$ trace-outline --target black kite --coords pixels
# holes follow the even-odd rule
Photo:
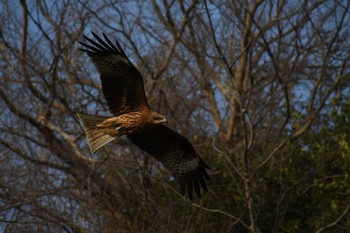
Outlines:
[[[198,197],[201,197],[200,187],[207,191],[205,179],[210,179],[205,169],[209,168],[207,164],[199,157],[191,144],[186,138],[167,127],[161,124],[167,121],[165,117],[158,113],[151,111],[146,98],[142,76],[129,60],[118,42],[114,45],[107,36],[103,33],[104,40],[92,32],[97,42],[85,36],[84,37],[90,44],[78,42],[85,47],[80,49],[87,53],[92,59],[101,75],[102,86],[102,90],[105,97],[110,111],[115,116],[111,117],[94,116],[83,114],[78,114],[86,133],[91,152],[94,153],[120,135],[127,135],[129,139],[141,149],[145,151],[156,159],[164,164],[179,181],[182,195],[184,195],[187,188],[188,196],[192,199],[194,189]]]

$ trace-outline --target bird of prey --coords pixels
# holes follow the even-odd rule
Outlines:
[[[102,33],[104,40],[93,32],[92,33],[96,40],[83,36],[88,43],[79,42],[83,47],[79,50],[85,51],[92,60],[101,75],[102,90],[112,117],[95,116],[79,113],[78,114],[83,126],[92,153],[97,152],[101,148],[119,136],[126,135],[136,145],[142,150],[146,152],[162,163],[165,167],[169,169],[173,176],[179,181],[181,194],[185,195],[186,191],[192,201],[194,189],[198,197],[201,197],[201,187],[208,192],[205,180],[210,180],[206,170],[210,168],[198,155],[190,142],[183,136],[162,124],[168,121],[166,117],[156,112],[151,111],[146,98],[142,76],[125,54],[118,41],[114,45],[111,41],[104,33]]]

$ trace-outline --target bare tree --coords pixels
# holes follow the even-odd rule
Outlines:
[[[302,226],[295,220],[295,203],[300,203],[299,196],[308,194],[313,183],[312,165],[301,177],[292,177],[291,170],[298,171],[298,165],[288,162],[297,155],[302,157],[302,149],[307,147],[311,134],[317,135],[324,124],[323,119],[332,111],[339,108],[340,103],[330,104],[335,97],[349,98],[350,19],[348,1],[307,1],[300,3],[285,1],[104,1],[93,3],[86,1],[69,1],[59,2],[21,0],[17,2],[1,2],[0,57],[0,167],[0,229],[10,232],[25,230],[40,232],[211,232],[289,232],[304,229],[321,232],[334,229],[344,232],[350,221],[348,216],[349,206],[335,208],[330,218],[326,210],[319,219]],[[88,31],[104,32],[120,41],[127,54],[143,74],[149,102],[153,109],[167,116],[171,127],[185,135],[195,144],[198,151],[212,165],[210,191],[203,199],[192,203],[178,194],[177,185],[163,167],[122,138],[95,155],[90,154],[75,112],[84,112],[102,115],[108,114],[100,88],[98,73],[87,56],[78,51],[77,41]],[[317,180],[327,179],[321,173]],[[336,174],[344,179],[343,171]]]

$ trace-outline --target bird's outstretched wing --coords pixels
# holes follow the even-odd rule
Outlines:
[[[201,197],[201,188],[208,192],[205,180],[210,180],[210,179],[206,171],[209,167],[197,154],[191,143],[186,138],[167,127],[163,125],[154,125],[143,129],[142,131],[128,135],[129,139],[140,148],[164,164],[178,180],[180,184],[181,195],[185,195],[186,189],[190,200],[193,196],[193,189],[194,189],[198,197]]]
[[[93,35],[97,41],[95,41],[85,36],[84,37],[89,44],[82,42],[78,42],[85,47],[79,49],[89,54],[101,75],[100,77],[102,82],[102,89],[110,111],[114,115],[120,115],[127,112],[134,111],[144,108],[149,108],[144,89],[144,85],[142,77],[140,73],[130,61],[117,40],[115,46],[108,37],[103,33],[104,40],[94,33],[92,32]]]

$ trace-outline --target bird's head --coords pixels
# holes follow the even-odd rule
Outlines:
[[[154,112],[153,111],[151,115],[152,121],[155,124],[159,124],[167,122],[167,121],[166,117],[158,113]]]

